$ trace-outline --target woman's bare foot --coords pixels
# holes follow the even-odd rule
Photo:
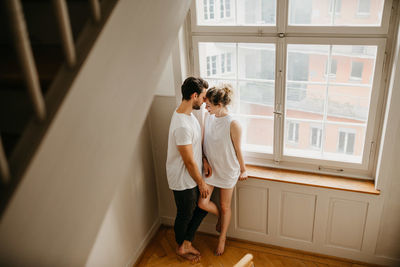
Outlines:
[[[216,226],[216,231],[220,233],[221,231],[221,220],[219,216],[218,219]]]
[[[220,236],[218,243],[218,245],[216,251],[216,255],[219,256],[223,254],[224,253],[225,245],[226,238],[221,238]]]

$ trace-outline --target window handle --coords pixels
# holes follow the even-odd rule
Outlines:
[[[274,111],[273,113],[277,115],[282,115],[282,112],[278,111]]]

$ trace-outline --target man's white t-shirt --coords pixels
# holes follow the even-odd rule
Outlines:
[[[201,173],[202,167],[202,156],[201,133],[200,123],[192,113],[190,115],[174,112],[172,117],[169,130],[167,159],[166,166],[168,183],[170,189],[178,191],[194,188],[197,184],[190,175],[186,167],[178,150],[177,145],[187,145],[192,144],[194,160],[197,164],[198,169]]]

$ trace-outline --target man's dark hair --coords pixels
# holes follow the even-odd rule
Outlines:
[[[208,82],[200,78],[190,77],[188,77],[184,82],[181,87],[182,96],[182,100],[190,100],[192,94],[194,93],[201,94],[203,90],[203,88],[207,89],[208,87]]]

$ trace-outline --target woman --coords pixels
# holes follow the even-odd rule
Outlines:
[[[216,215],[219,218],[215,229],[220,233],[218,245],[216,251],[216,255],[221,255],[224,251],[227,232],[231,217],[231,201],[234,187],[238,179],[243,180],[247,179],[246,169],[241,150],[241,128],[238,122],[229,113],[227,106],[231,103],[232,91],[229,85],[225,85],[219,88],[212,87],[207,91],[206,98],[206,108],[211,116],[206,116],[205,122],[203,148],[204,155],[211,166],[212,170],[211,176],[204,179],[207,185],[210,193],[207,198],[200,198],[198,204],[200,208]],[[210,199],[214,187],[220,188],[220,210]]]

